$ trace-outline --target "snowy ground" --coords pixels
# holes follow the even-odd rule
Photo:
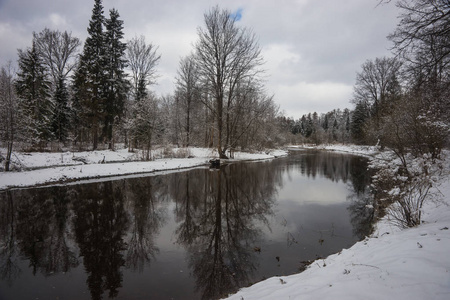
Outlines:
[[[177,151],[184,151],[183,155],[191,158],[159,158],[152,161],[141,161],[141,153],[130,153],[127,149],[98,151],[53,153],[31,153],[15,152],[12,156],[13,166],[18,166],[23,171],[5,172],[0,172],[0,189],[66,182],[69,181],[147,173],[188,168],[207,165],[209,160],[217,156],[215,150],[203,148],[190,148],[188,149],[174,149],[170,151],[173,156],[183,156]],[[268,153],[252,153],[236,152],[233,160],[252,160],[269,159],[280,156],[287,155],[287,151],[275,150]],[[161,157],[164,149],[153,151],[154,156]],[[0,153],[5,157],[6,149],[0,149]]]
[[[381,153],[376,146],[369,146],[351,145],[333,144],[328,145],[323,145],[315,146],[311,145],[291,146],[287,149],[312,149],[323,150],[354,154],[359,155],[372,157]]]
[[[436,191],[440,196],[440,200],[427,202],[423,209],[423,224],[418,227],[401,230],[390,223],[387,217],[378,223],[374,234],[353,246],[338,253],[312,263],[307,270],[299,274],[289,276],[273,277],[247,288],[243,288],[236,294],[232,295],[228,299],[352,299],[450,299],[450,261],[449,257],[450,243],[450,183],[449,179],[450,161],[450,155],[446,152],[444,175],[440,180],[440,185],[435,187]],[[378,153],[374,147],[366,147],[333,145],[320,147],[328,150],[353,153],[383,158],[383,153]]]

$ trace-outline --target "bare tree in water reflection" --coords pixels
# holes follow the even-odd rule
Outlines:
[[[355,157],[351,162],[350,174],[351,180],[350,193],[348,197],[350,201],[348,208],[350,215],[350,220],[353,227],[353,234],[360,239],[363,239],[371,233],[373,229],[373,224],[375,216],[374,213],[374,204],[373,206],[374,198],[370,189],[371,177],[371,171],[367,170],[367,160],[360,157]]]
[[[154,240],[159,231],[160,227],[164,224],[167,214],[166,206],[162,204],[167,197],[167,186],[162,177],[148,177],[127,181],[125,189],[126,191],[125,196],[126,202],[129,206],[128,211],[130,212],[129,217],[131,223],[130,230],[130,237],[127,244],[126,259],[126,267],[142,272],[145,265],[150,263],[155,257],[159,250],[155,244]]]
[[[62,187],[52,187],[45,189],[32,189],[0,192],[0,271],[1,279],[11,284],[20,275],[21,270],[17,261],[19,257],[27,259],[34,276],[39,272],[46,276],[68,272],[79,265],[78,251],[88,277],[87,283],[92,299],[101,299],[106,290],[109,297],[116,297],[122,282],[122,271],[123,267],[142,271],[145,264],[150,262],[158,251],[153,239],[165,221],[167,213],[166,205],[160,204],[168,201],[167,183],[160,177],[150,177],[124,181],[114,181]]]
[[[56,188],[51,188],[37,192],[33,190],[26,190],[19,192],[24,198],[18,198],[22,201],[13,201],[13,195],[18,191],[7,191],[2,195],[7,197],[2,202],[1,225],[2,235],[2,248],[1,252],[2,262],[1,269],[3,278],[13,278],[19,271],[18,266],[13,263],[16,251],[20,252],[20,256],[25,257],[29,260],[29,265],[34,275],[39,272],[46,276],[61,272],[67,272],[79,264],[77,257],[69,245],[70,236],[67,224],[69,217],[69,200],[66,191],[61,191]]]
[[[177,192],[173,194],[177,204],[176,214],[179,225],[177,231],[179,243],[185,245],[189,253],[190,266],[196,279],[197,290],[201,292],[203,299],[216,299],[236,290],[244,284],[249,284],[252,279],[252,272],[256,269],[255,244],[262,233],[261,222],[267,223],[267,217],[271,214],[274,201],[274,195],[282,178],[266,167],[261,169],[259,164],[240,164],[226,166],[217,171],[198,170],[194,176],[185,174],[181,174],[175,178],[172,183],[178,187],[169,189]]]
[[[0,278],[5,281],[11,286],[13,281],[20,276],[21,271],[16,260],[19,254],[16,244],[16,236],[15,221],[17,217],[12,196],[11,191],[7,191],[0,195],[0,203],[4,204],[0,206]]]

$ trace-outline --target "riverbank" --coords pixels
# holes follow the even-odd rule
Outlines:
[[[143,161],[139,158],[143,155],[138,152],[130,152],[126,149],[78,152],[62,152],[58,153],[48,152],[15,152],[12,157],[12,164],[15,171],[9,172],[0,172],[0,190],[4,189],[54,184],[102,178],[170,171],[209,165],[209,160],[217,157],[216,150],[203,148],[182,148],[178,149],[170,149],[170,153],[163,149],[153,151],[154,161]],[[233,158],[228,161],[256,160],[270,159],[288,154],[284,150],[273,150],[267,153],[257,153],[235,152]],[[5,154],[6,149],[0,149],[0,154]]]
[[[450,156],[447,150],[443,155],[443,172],[432,192],[439,197],[425,203],[422,212],[422,225],[402,230],[391,224],[388,215],[377,223],[375,231],[371,236],[349,248],[323,259],[315,261],[303,272],[295,275],[269,278],[250,287],[242,289],[227,299],[390,299],[450,299],[450,261],[447,256],[450,245],[450,183],[449,178]],[[371,157],[372,162],[379,166],[393,158],[390,153],[380,152],[374,147],[331,145],[310,148],[356,154]]]

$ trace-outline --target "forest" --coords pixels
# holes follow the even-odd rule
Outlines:
[[[17,150],[32,151],[47,151],[113,149],[119,144],[128,147],[129,151],[142,150],[144,160],[152,160],[151,150],[157,147],[185,147],[194,146],[214,148],[222,159],[230,156],[234,150],[254,151],[294,144],[348,143],[372,145],[389,148],[406,163],[406,155],[439,157],[441,150],[449,145],[450,121],[450,3],[445,0],[403,0],[396,2],[400,12],[398,25],[388,37],[392,45],[392,57],[368,58],[357,71],[353,94],[350,100],[354,109],[336,109],[326,113],[311,112],[297,119],[285,116],[276,103],[276,95],[269,95],[264,86],[264,62],[257,36],[251,29],[239,26],[236,17],[229,11],[216,6],[205,12],[203,23],[197,30],[197,39],[193,44],[191,53],[179,60],[175,89],[170,95],[158,96],[152,91],[152,85],[156,83],[158,63],[161,57],[158,47],[141,36],[124,41],[124,22],[116,9],[111,9],[106,17],[101,0],[95,0],[87,29],[88,35],[84,43],[69,32],[45,28],[39,32],[34,32],[30,47],[18,50],[18,69],[14,70],[12,62],[0,67],[0,143],[6,150],[6,155],[0,155],[3,170],[9,171],[12,152]]]

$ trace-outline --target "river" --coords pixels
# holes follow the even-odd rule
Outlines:
[[[0,191],[0,299],[213,299],[225,296],[253,283],[277,275],[288,275],[299,272],[312,260],[327,256],[349,247],[369,234],[372,220],[369,191],[370,177],[367,173],[367,160],[361,157],[320,151],[292,151],[288,157],[258,162],[242,162],[223,165],[220,169],[199,168],[164,175],[140,176],[95,181],[88,183]]]

